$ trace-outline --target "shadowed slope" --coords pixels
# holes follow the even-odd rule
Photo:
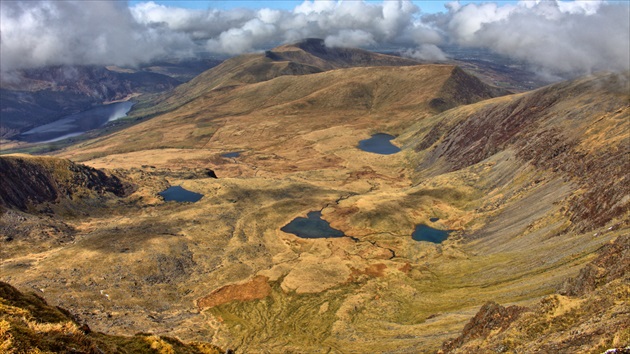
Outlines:
[[[0,157],[0,201],[0,205],[9,208],[14,207],[25,211],[30,206],[46,202],[58,203],[63,199],[69,199],[78,196],[92,196],[110,193],[120,196],[127,194],[131,191],[131,186],[125,185],[117,177],[108,175],[102,171],[66,160],[44,157],[32,157],[28,155],[11,155]]]
[[[611,348],[620,348],[614,353],[626,353],[630,348],[630,305],[627,301],[627,295],[630,290],[630,235],[624,235],[603,246],[598,252],[598,257],[583,268],[577,277],[568,279],[560,295],[547,296],[530,308],[512,306],[505,308],[495,303],[489,303],[483,306],[472,320],[467,324],[459,337],[443,343],[443,353],[487,353],[492,351],[573,353],[584,352],[602,353]]]

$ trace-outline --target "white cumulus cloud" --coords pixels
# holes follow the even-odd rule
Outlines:
[[[269,49],[274,46],[307,38],[322,38],[330,46],[357,46],[369,49],[394,49],[410,57],[432,60],[447,59],[439,46],[452,43],[464,47],[483,48],[527,63],[538,70],[556,75],[590,72],[594,70],[628,70],[630,43],[630,7],[622,2],[588,1],[543,1],[525,0],[515,4],[492,2],[464,5],[458,2],[449,3],[443,13],[431,15],[422,14],[420,8],[408,0],[389,0],[381,3],[358,1],[305,1],[290,11],[269,9],[195,10],[167,6],[148,1],[129,6],[125,2],[114,0],[84,1],[59,0],[43,1],[0,1],[0,68],[3,72],[15,68],[65,64],[133,65],[167,56],[191,56],[201,51],[233,55]]]

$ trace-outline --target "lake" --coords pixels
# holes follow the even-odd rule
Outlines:
[[[391,135],[382,133],[373,134],[371,138],[360,141],[358,147],[362,150],[368,152],[379,154],[388,155],[397,153],[402,150],[389,142],[395,138],[395,137]]]
[[[70,115],[51,123],[34,128],[21,134],[17,138],[20,140],[32,143],[39,143],[59,141],[67,138],[80,135],[90,130],[102,127],[109,122],[125,117],[135,103],[128,101],[98,106],[89,110]]]
[[[220,156],[224,158],[235,158],[239,157],[241,153],[240,151],[235,151],[237,152],[229,152],[221,154]]]
[[[423,224],[418,224],[412,234],[412,239],[418,241],[426,241],[436,243],[440,243],[447,239],[450,232],[449,230],[441,230],[435,229]]]
[[[280,229],[285,232],[291,233],[303,238],[319,238],[342,237],[345,235],[342,231],[331,228],[329,224],[326,220],[321,219],[322,214],[318,211],[312,211],[308,213],[306,218],[302,217],[297,217],[288,224]]]
[[[200,200],[203,196],[203,194],[192,192],[185,189],[180,186],[172,186],[167,189],[157,194],[162,196],[165,201],[190,202],[196,202]]]

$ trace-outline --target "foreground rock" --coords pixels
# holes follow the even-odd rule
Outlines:
[[[198,354],[219,354],[224,352],[220,349],[208,343],[193,343],[185,344],[175,338],[164,337],[148,334],[137,334],[133,336],[114,336],[92,331],[88,324],[78,324],[67,310],[49,305],[41,298],[34,294],[24,294],[5,282],[0,282],[0,353],[25,353],[44,352],[67,353],[175,353]]]
[[[586,352],[601,353],[610,348],[618,348],[610,353],[626,353],[630,344],[630,305],[627,298],[630,293],[630,236],[626,235],[618,238],[601,249],[597,258],[583,269],[577,277],[568,280],[560,293],[567,295],[552,295],[544,298],[531,309],[513,306],[504,307],[495,303],[489,303],[483,306],[476,315],[465,327],[460,337],[446,342],[442,346],[442,353],[453,353],[524,352],[528,353],[539,352],[567,353]]]

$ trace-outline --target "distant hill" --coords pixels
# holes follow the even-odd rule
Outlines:
[[[141,104],[139,108],[146,107],[145,111],[137,114],[154,114],[158,112],[173,109],[189,101],[210,90],[223,89],[229,89],[241,85],[267,81],[280,76],[291,75],[303,75],[317,73],[340,68],[383,66],[405,66],[420,65],[417,61],[390,55],[381,54],[354,48],[328,48],[322,39],[307,39],[296,43],[280,46],[262,53],[243,55],[228,59],[218,66],[203,73],[185,85],[168,94]]]

